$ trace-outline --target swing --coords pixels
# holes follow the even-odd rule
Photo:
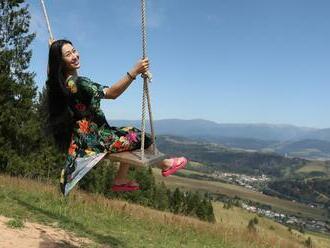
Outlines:
[[[131,165],[140,166],[150,166],[159,163],[166,158],[166,155],[158,151],[155,141],[155,135],[153,125],[153,120],[151,108],[151,104],[148,86],[151,80],[151,75],[148,71],[145,75],[142,76],[143,80],[143,92],[142,103],[141,138],[141,149],[133,151],[116,153],[108,153],[105,158],[110,160],[114,162],[126,163]],[[142,34],[142,50],[143,58],[147,58],[147,46],[146,41],[147,37],[146,32],[146,5],[145,0],[141,0]],[[145,149],[145,139],[146,113],[146,104],[147,104],[149,116],[151,135],[152,142],[151,149]],[[54,42],[54,37],[51,29],[50,24],[45,5],[44,0],[40,0],[42,6],[43,12],[49,34],[50,38],[49,46],[53,40]]]

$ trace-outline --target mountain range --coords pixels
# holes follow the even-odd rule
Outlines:
[[[300,157],[310,159],[330,159],[330,128],[322,129],[313,128],[282,124],[226,124],[200,119],[187,120],[177,119],[165,119],[154,121],[154,127],[157,135],[171,135],[180,136],[206,142],[210,142],[223,145],[227,147],[253,151],[258,151],[273,152],[293,157]],[[118,126],[141,126],[141,121],[133,120],[111,120],[109,125]]]

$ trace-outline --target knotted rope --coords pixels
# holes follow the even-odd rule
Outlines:
[[[148,107],[150,126],[153,146],[152,144],[154,155],[156,151],[155,137],[153,125],[153,119],[151,106],[151,102],[149,93],[148,84],[150,81],[150,73],[146,73],[148,74],[143,76],[143,88],[142,109],[142,115],[141,132],[142,130],[141,139],[141,160],[144,160],[145,135],[146,110],[146,102],[148,106]],[[147,43],[146,22],[146,2],[145,0],[141,0],[141,6],[142,28],[142,57],[145,58],[147,57]]]

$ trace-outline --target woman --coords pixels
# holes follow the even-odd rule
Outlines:
[[[122,78],[110,87],[100,85],[85,77],[78,76],[77,70],[80,66],[79,54],[70,41],[66,40],[57,40],[51,44],[49,52],[47,90],[47,100],[49,115],[48,119],[55,142],[60,149],[67,152],[65,167],[62,171],[61,178],[61,189],[65,196],[82,176],[99,161],[100,161],[107,152],[119,152],[139,149],[141,146],[141,131],[133,127],[127,127],[119,128],[109,126],[104,115],[100,107],[100,99],[115,99],[121,95],[129,86],[139,74],[143,74],[147,72],[149,67],[149,63],[148,59],[139,60],[133,68]],[[112,188],[115,191],[130,191],[139,190],[139,186],[137,182],[128,180],[127,176],[129,165],[121,163],[114,181]],[[178,158],[165,159],[161,164],[163,176],[168,176],[180,169],[185,167],[187,160],[183,157]],[[152,143],[150,137],[146,134],[145,143],[147,149]]]

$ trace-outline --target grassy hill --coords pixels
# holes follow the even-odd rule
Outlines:
[[[215,215],[218,222],[228,227],[235,228],[241,228],[245,226],[250,220],[256,218],[258,219],[258,223],[256,226],[257,230],[259,233],[269,237],[268,239],[270,240],[276,235],[275,239],[273,241],[273,247],[285,248],[286,247],[293,247],[291,242],[295,243],[300,241],[300,245],[297,245],[297,247],[307,247],[309,246],[302,245],[309,236],[312,240],[312,247],[328,247],[330,239],[324,235],[314,234],[302,234],[295,230],[290,230],[286,227],[267,218],[264,218],[259,216],[257,217],[254,213],[250,213],[239,208],[235,207],[228,209],[224,209],[222,203],[215,203],[214,206]],[[280,237],[280,240],[276,239]]]
[[[172,188],[179,187],[188,190],[198,190],[202,192],[209,192],[215,195],[226,195],[230,197],[237,197],[248,200],[271,206],[273,210],[278,210],[285,213],[291,214],[295,214],[299,213],[299,215],[316,219],[324,219],[327,214],[326,210],[320,209],[314,209],[300,203],[269,196],[240,186],[236,185],[213,181],[207,181],[190,178],[180,177],[175,175],[165,179],[161,177],[158,169],[154,169],[154,174],[157,180],[165,183],[167,187]],[[192,173],[197,173],[186,170],[181,172],[189,174]]]
[[[310,175],[310,174],[314,175],[315,174],[322,174],[326,176],[330,176],[330,161],[325,162],[321,161],[311,161],[311,162],[300,168],[294,173],[299,174],[301,174],[305,177]]]
[[[291,157],[296,157],[312,159],[319,159],[326,160],[330,159],[330,141],[323,140],[309,139],[305,139],[301,140],[288,142],[284,142],[277,145],[275,147],[274,151],[281,154],[286,154]]]
[[[228,148],[214,143],[195,141],[189,139],[185,139],[181,137],[169,136],[159,136],[157,140],[158,148],[164,153],[172,155],[183,155],[194,161],[203,163],[208,165],[201,169],[204,171],[212,171],[217,170],[256,175],[265,174],[275,177],[281,177],[292,174],[290,173],[305,165],[308,161],[297,158],[288,158],[274,153],[258,152],[248,152],[244,150]]]
[[[286,228],[270,220],[260,220],[255,232],[247,229],[248,220],[255,216],[240,209],[225,209],[219,204],[215,204],[217,223],[211,224],[194,219],[154,210],[114,199],[107,199],[99,195],[88,194],[76,189],[68,198],[63,198],[58,191],[57,187],[49,183],[44,183],[23,179],[13,178],[6,176],[0,176],[0,215],[25,221],[37,222],[71,231],[80,236],[89,238],[95,242],[91,247],[217,247],[236,247],[240,248],[257,247],[302,247],[307,238],[311,237],[315,247],[326,247],[328,239],[310,234],[299,234],[287,231]]]

